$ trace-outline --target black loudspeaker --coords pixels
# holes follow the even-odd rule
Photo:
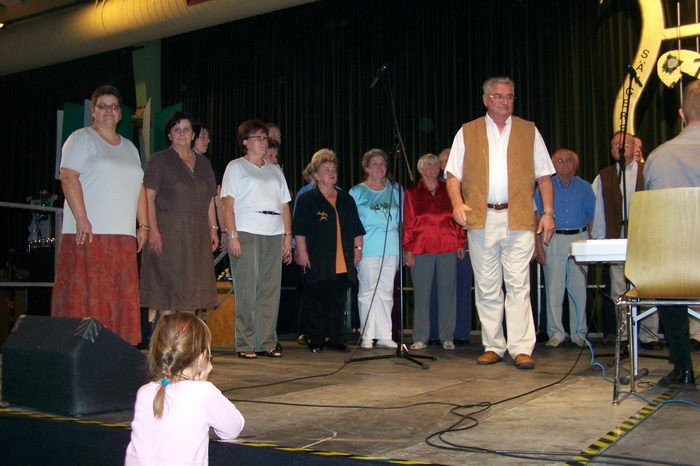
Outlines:
[[[2,355],[2,399],[8,403],[77,417],[88,414],[133,409],[138,388],[146,382],[146,360],[143,354],[92,318],[57,318],[24,315],[20,317],[4,345]]]

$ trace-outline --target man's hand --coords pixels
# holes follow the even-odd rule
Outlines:
[[[456,223],[462,226],[466,225],[468,213],[472,210],[464,201],[461,190],[461,182],[452,175],[451,173],[447,172],[446,181],[446,185],[448,193],[453,209],[453,217]]]
[[[453,217],[456,223],[462,226],[466,226],[468,213],[473,210],[466,204],[462,202],[454,206],[453,211]]]
[[[555,226],[554,217],[551,215],[543,215],[540,219],[536,232],[536,234],[542,234],[544,243],[548,245],[551,238],[554,232]]]

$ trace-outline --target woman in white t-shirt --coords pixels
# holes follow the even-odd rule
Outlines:
[[[245,155],[229,163],[224,174],[221,191],[223,222],[227,237],[227,244],[236,298],[236,347],[239,358],[254,359],[258,354],[270,357],[283,357],[278,345],[276,330],[281,284],[281,262],[291,264],[292,256],[290,196],[284,175],[279,167],[264,160],[268,147],[268,129],[264,122],[257,120],[247,120],[238,127],[238,141]]]
[[[135,345],[141,341],[140,326],[139,285],[136,256],[148,238],[147,208],[140,157],[134,145],[115,131],[121,118],[121,95],[113,86],[99,86],[92,95],[94,124],[71,133],[62,149],[60,176],[65,197],[63,225],[50,314],[55,317],[93,317],[129,343]]]

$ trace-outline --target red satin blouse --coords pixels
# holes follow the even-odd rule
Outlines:
[[[464,247],[466,235],[463,229],[453,220],[451,204],[444,181],[438,181],[436,193],[432,195],[422,179],[418,183],[406,189],[404,199],[404,223],[403,242],[404,250],[413,254],[440,254],[450,252],[456,252],[458,248]]]

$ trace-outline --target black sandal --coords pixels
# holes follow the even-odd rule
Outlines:
[[[257,358],[257,355],[255,353],[247,352],[237,352],[237,356],[240,358],[247,359],[253,359]]]
[[[271,348],[271,349],[265,351],[264,354],[267,357],[275,358],[279,358],[284,357],[282,353],[279,349],[275,348]]]

